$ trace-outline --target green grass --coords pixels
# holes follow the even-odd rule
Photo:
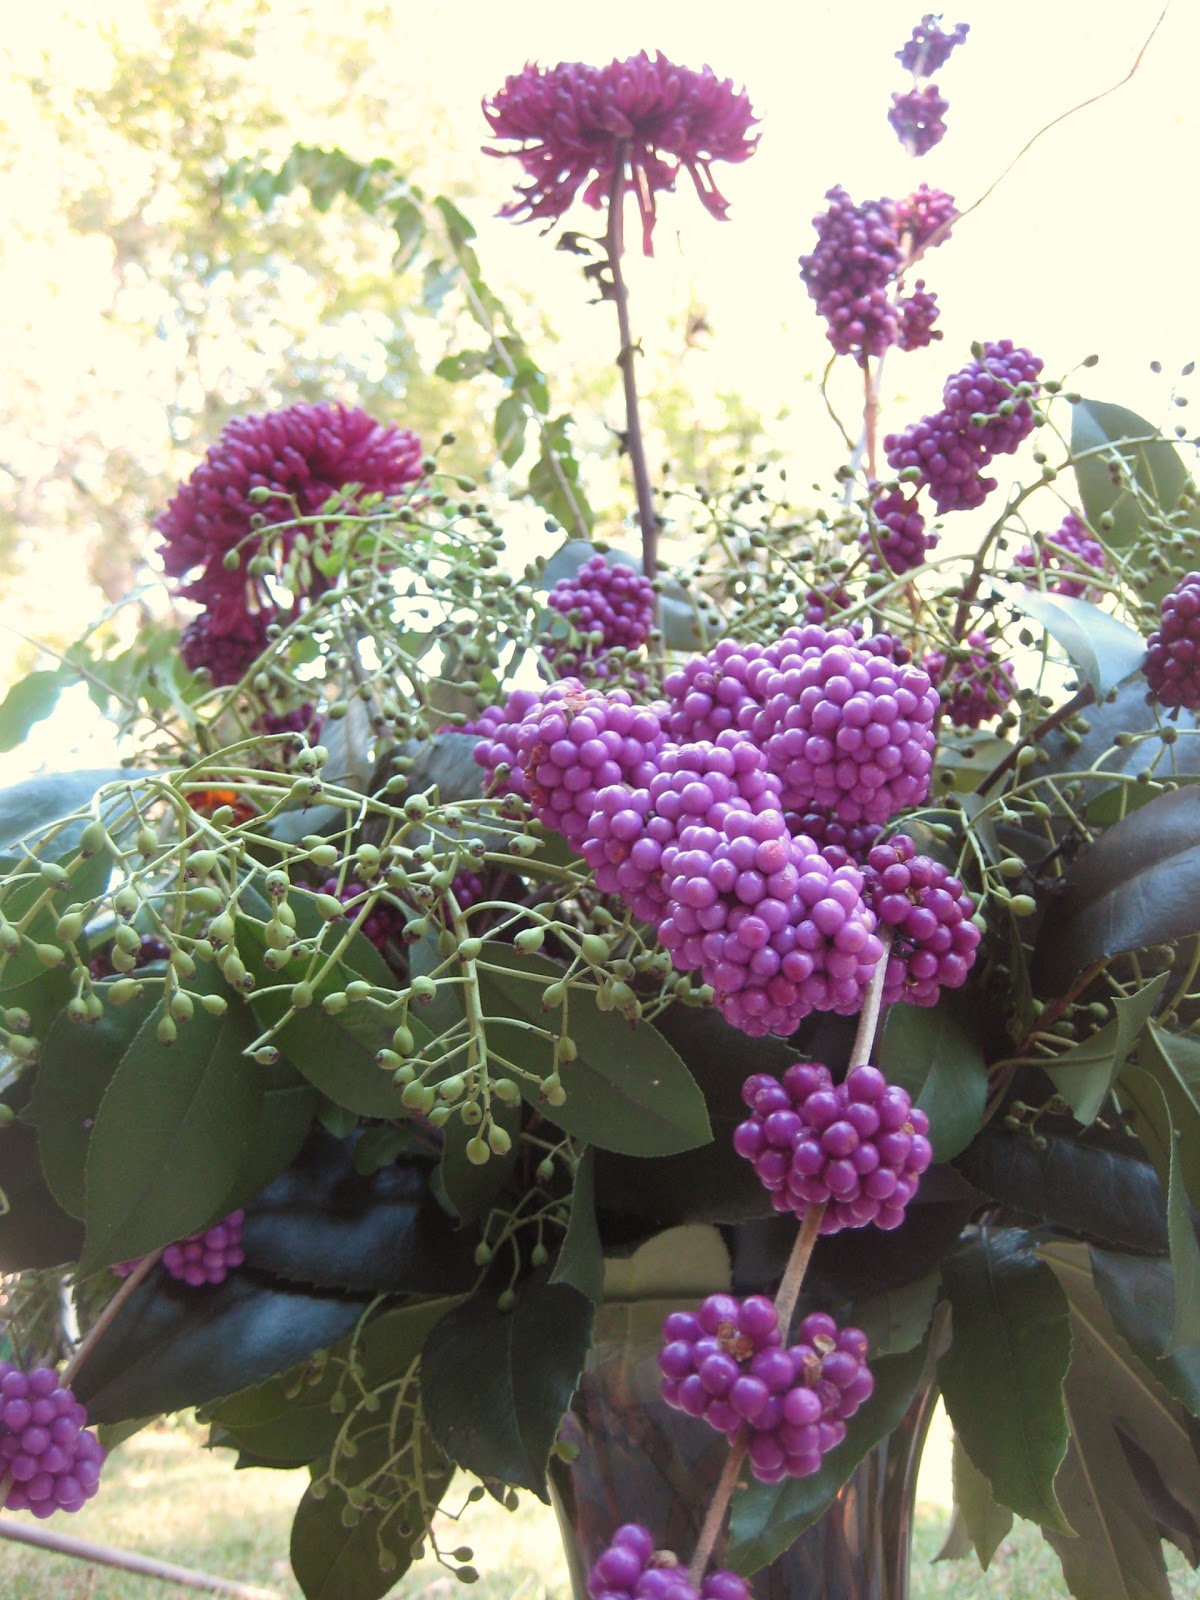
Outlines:
[[[203,1451],[198,1430],[178,1427],[147,1430],[120,1447],[107,1466],[101,1494],[78,1515],[52,1524],[73,1535],[275,1590],[287,1600],[302,1600],[286,1562],[291,1514],[307,1480],[304,1473],[234,1472],[227,1453]],[[469,1507],[459,1527],[447,1526],[443,1544],[472,1546],[482,1579],[473,1589],[464,1589],[448,1573],[427,1560],[393,1590],[394,1600],[474,1595],[475,1600],[570,1600],[553,1513],[525,1494],[517,1514],[509,1515],[489,1499]],[[1032,1525],[1019,1523],[985,1575],[970,1561],[930,1565],[944,1536],[948,1515],[936,1433],[929,1467],[922,1479],[923,1502],[919,1505],[911,1600],[1057,1600],[1066,1594],[1056,1559]],[[196,1592],[0,1541],[0,1600],[152,1600]],[[1175,1600],[1200,1600],[1200,1580],[1168,1546],[1168,1562]]]

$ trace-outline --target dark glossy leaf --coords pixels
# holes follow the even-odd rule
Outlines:
[[[11,1272],[57,1265],[77,1259],[82,1246],[83,1230],[79,1222],[61,1208],[45,1182],[39,1160],[36,1136],[32,1128],[16,1122],[0,1130],[0,1190],[5,1204],[0,1213],[0,1271]]]
[[[1053,1268],[1069,1298],[1073,1341],[1072,1361],[1064,1392],[1071,1433],[1070,1447],[1055,1487],[1078,1538],[1063,1537],[1049,1530],[1046,1537],[1059,1554],[1068,1586],[1076,1596],[1101,1595],[1121,1600],[1169,1600],[1159,1535],[1178,1536],[1169,1521],[1157,1524],[1154,1477],[1141,1474],[1139,1458],[1149,1456],[1176,1509],[1170,1520],[1186,1522],[1193,1531],[1200,1525],[1200,1466],[1186,1412],[1157,1384],[1124,1343],[1107,1314],[1090,1272],[1088,1253],[1082,1246],[1054,1243],[1042,1247],[1042,1255]]]
[[[594,1154],[589,1148],[583,1153],[576,1171],[567,1229],[550,1278],[551,1283],[568,1283],[591,1301],[598,1302],[603,1298],[605,1282],[603,1249],[596,1219],[594,1184]]]
[[[938,1364],[938,1380],[957,1436],[1002,1503],[1046,1527],[1071,1531],[1054,1492],[1054,1478],[1067,1447],[1067,1425],[1061,1388],[1070,1361],[1071,1343],[1067,1300],[1054,1274],[1031,1250],[1029,1236],[1020,1230],[984,1228],[943,1265],[943,1285],[952,1308],[953,1342]]]
[[[262,1090],[259,1068],[240,1053],[256,1031],[243,1006],[234,999],[223,1017],[211,1017],[198,1005],[193,1020],[179,1028],[177,1042],[166,1048],[155,1037],[161,1004],[149,1015],[120,1062],[99,1107],[88,1148],[85,1207],[86,1240],[81,1273],[142,1255],[215,1222],[249,1154],[249,1141],[259,1118]],[[200,968],[193,982],[217,981],[212,969]]]
[[[900,1004],[889,1007],[876,1060],[889,1081],[902,1085],[928,1117],[935,1161],[947,1161],[964,1149],[979,1129],[987,1098],[987,1074],[980,1040],[957,1010],[944,1000],[935,1009]]]
[[[988,1126],[958,1160],[959,1170],[979,1189],[1018,1215],[1048,1222],[1101,1245],[1160,1254],[1167,1253],[1166,1200],[1153,1167],[1143,1160],[1047,1133],[1045,1149],[1036,1149],[1027,1137]]]
[[[1074,466],[1085,514],[1094,529],[1106,513],[1113,518],[1113,527],[1102,535],[1105,542],[1116,548],[1126,547],[1137,537],[1145,513],[1139,506],[1139,494],[1152,510],[1171,511],[1176,507],[1187,481],[1187,472],[1174,446],[1160,437],[1158,429],[1134,412],[1110,403],[1084,399],[1073,404],[1071,443],[1073,456],[1094,451]],[[1136,494],[1124,487],[1119,464],[1123,464],[1136,485]]]
[[[578,1058],[561,1069],[567,1097],[563,1105],[549,1109],[539,1097],[537,1083],[520,1080],[525,1098],[566,1132],[597,1147],[639,1156],[668,1155],[709,1142],[711,1135],[704,1099],[692,1076],[661,1033],[646,1022],[632,1026],[615,1012],[600,1012],[591,993],[576,991],[571,996],[570,1029],[578,1048]],[[495,1036],[499,1052],[545,1078],[553,1069],[552,1044],[523,1029],[506,1028],[501,1018],[509,1016],[545,1023],[541,992],[561,975],[555,964],[541,957],[523,955],[506,946],[488,943],[481,958],[480,983],[489,1037]]]
[[[1198,723],[1194,714],[1184,709],[1172,713],[1170,726],[1183,735],[1169,744],[1161,738],[1158,730],[1166,725],[1163,709],[1147,697],[1146,680],[1139,670],[1117,686],[1111,698],[1087,707],[1082,714],[1088,726],[1077,745],[1068,741],[1060,730],[1053,730],[1039,743],[1049,754],[1052,770],[1070,769],[1081,775],[1094,768],[1109,773],[1128,773],[1131,777],[1146,769],[1162,780],[1200,776],[1200,740],[1192,735]],[[1106,778],[1088,782],[1086,792],[1090,797],[1112,781]],[[1135,734],[1134,741],[1118,745],[1115,741],[1118,734]]]
[[[1152,1021],[1140,1040],[1137,1065],[1153,1076],[1167,1102],[1171,1122],[1177,1134],[1177,1151],[1182,1177],[1194,1204],[1200,1204],[1200,1041],[1168,1031]],[[1158,1175],[1165,1181],[1165,1163]]]
[[[1086,600],[1012,585],[998,585],[1009,604],[1041,625],[1065,650],[1081,679],[1091,684],[1097,699],[1101,699],[1121,681],[1140,669],[1146,654],[1146,641],[1134,630]]]
[[[590,1345],[593,1308],[588,1299],[571,1286],[531,1280],[521,1287],[515,1309],[507,1313],[497,1310],[495,1292],[482,1291],[443,1318],[426,1340],[421,1367],[421,1392],[425,1415],[436,1441],[449,1458],[478,1476],[529,1489],[547,1500],[546,1465],[561,1420],[570,1403]],[[463,1381],[466,1374],[487,1374],[487,1384]]]
[[[0,753],[11,751],[22,744],[35,724],[51,715],[63,690],[79,680],[77,674],[69,668],[51,670],[36,670],[14,683],[0,704]]]
[[[872,1363],[876,1388],[869,1402],[847,1424],[846,1440],[826,1457],[820,1471],[813,1476],[770,1485],[751,1480],[747,1487],[735,1491],[731,1509],[727,1562],[734,1570],[747,1575],[760,1569],[784,1552],[798,1536],[825,1511],[863,1455],[898,1425],[917,1392],[927,1360],[924,1342],[911,1351]]]
[[[1183,1169],[1183,1140],[1186,1135],[1194,1136],[1200,1121],[1189,1099],[1187,1122],[1181,1126],[1176,1117],[1176,1105],[1156,1075],[1128,1063],[1121,1075],[1119,1090],[1122,1105],[1132,1112],[1135,1130],[1150,1155],[1167,1196],[1167,1225],[1169,1252],[1176,1286],[1175,1315],[1169,1349],[1200,1342],[1200,1250],[1189,1207]],[[1192,1144],[1188,1151],[1193,1164],[1197,1160],[1197,1152]]]
[[[1079,1122],[1086,1126],[1095,1120],[1121,1068],[1146,1024],[1166,984],[1168,975],[1164,972],[1130,997],[1117,996],[1113,1002],[1117,1016],[1081,1043],[1044,1067],[1059,1094],[1066,1100]]]
[[[887,1356],[902,1354],[914,1348],[924,1340],[941,1287],[941,1271],[934,1271],[899,1288],[855,1300],[843,1320],[860,1329],[868,1336],[870,1361]]]
[[[107,1004],[103,1016],[92,1025],[75,1024],[64,1014],[59,1016],[44,1044],[30,1099],[22,1118],[38,1130],[38,1150],[47,1183],[62,1207],[81,1219],[85,1216],[85,1162],[93,1125],[103,1096],[124,1054],[151,1013],[156,1010],[160,991],[157,985],[119,1009]]]
[[[412,764],[408,772],[408,788],[410,793],[419,793],[435,787],[442,802],[448,803],[477,798],[482,794],[485,778],[484,770],[474,759],[473,752],[479,742],[477,736],[448,730],[427,741],[410,740],[399,746],[399,753],[411,760]]]
[[[1098,960],[1117,953],[1168,942],[1200,930],[1200,788],[1187,787],[1158,797],[1104,832],[1069,868],[1040,928],[1034,959],[1034,978],[1044,992],[1062,993],[1077,973]]]
[[[663,1230],[628,1254],[608,1257],[604,1263],[604,1304],[608,1306],[646,1300],[687,1299],[730,1288],[730,1253],[719,1229],[711,1225],[694,1224]]]
[[[319,1100],[318,1093],[305,1082],[289,1087],[264,1089],[260,1100],[257,1120],[250,1134],[247,1151],[232,1188],[223,1200],[221,1209],[224,1214],[244,1206],[256,1196],[294,1160],[308,1137]]]
[[[1092,1247],[1091,1262],[1095,1285],[1115,1326],[1155,1379],[1196,1416],[1200,1416],[1200,1348],[1193,1346],[1169,1350],[1176,1314],[1175,1279],[1169,1261],[1160,1258],[1123,1254]]]
[[[178,1410],[208,1401],[265,1380],[348,1333],[358,1319],[369,1298],[311,1294],[264,1282],[245,1270],[232,1274],[222,1285],[196,1290],[158,1271],[136,1289],[92,1351],[73,1385],[93,1421],[115,1421]]]
[[[952,1476],[955,1507],[959,1513],[982,1569],[986,1572],[999,1545],[1012,1529],[1013,1512],[996,1501],[987,1478],[978,1470],[956,1436],[953,1443]]]
[[[36,830],[49,825],[88,805],[103,785],[125,779],[133,780],[144,774],[124,768],[88,769],[34,777],[0,791],[0,850],[6,850]],[[61,830],[55,837],[54,848],[56,853],[76,848],[87,819],[83,817]]]
[[[457,1232],[430,1193],[431,1162],[411,1159],[364,1176],[354,1166],[352,1141],[340,1141],[321,1131],[312,1135],[297,1161],[248,1206],[243,1235],[247,1266],[291,1283],[361,1292],[443,1293],[465,1287],[474,1276],[470,1240]]]

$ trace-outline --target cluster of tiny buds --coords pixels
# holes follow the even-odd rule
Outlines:
[[[729,1571],[715,1571],[703,1578],[699,1590],[689,1581],[686,1570],[672,1551],[656,1549],[654,1536],[641,1524],[626,1524],[616,1530],[609,1545],[594,1563],[588,1578],[589,1600],[749,1600],[749,1590],[744,1579]]]
[[[43,1366],[26,1373],[9,1361],[0,1362],[0,1478],[9,1481],[4,1507],[11,1511],[28,1511],[42,1519],[57,1511],[76,1512],[96,1493],[105,1452],[94,1433],[86,1430],[87,1413],[69,1388],[62,1387],[53,1368]]]
[[[824,1206],[820,1227],[823,1234],[871,1225],[887,1230],[898,1227],[925,1171],[932,1161],[928,1118],[899,1086],[889,1085],[877,1068],[866,1064],[855,1068],[835,1087],[828,1068],[817,1062],[797,1062],[787,1069],[781,1082],[770,1074],[753,1074],[743,1085],[743,1098],[752,1115],[734,1130],[734,1150],[753,1165],[776,1210],[802,1216],[809,1206]]]
[[[669,1405],[702,1419],[730,1439],[745,1438],[751,1471],[763,1482],[809,1476],[819,1470],[822,1458],[845,1439],[845,1423],[871,1395],[875,1383],[866,1364],[867,1340],[859,1329],[841,1328],[825,1313],[811,1313],[801,1324],[799,1342],[784,1348],[775,1305],[763,1295],[740,1300],[725,1293],[707,1297],[695,1311],[670,1313],[663,1324],[664,1345],[659,1355],[663,1397]]]

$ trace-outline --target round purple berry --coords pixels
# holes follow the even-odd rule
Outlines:
[[[1159,626],[1150,634],[1144,672],[1151,691],[1164,706],[1200,710],[1200,572],[1190,572],[1162,601]]]

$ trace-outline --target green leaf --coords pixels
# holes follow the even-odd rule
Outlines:
[[[1181,1143],[1184,1131],[1175,1125],[1166,1093],[1150,1075],[1137,1068],[1129,1068],[1123,1076],[1123,1086],[1136,1083],[1139,1093],[1144,1094],[1143,1105],[1157,1094],[1163,1119],[1156,1127],[1166,1148],[1166,1172],[1158,1148],[1151,1152],[1167,1193],[1167,1215],[1170,1256],[1175,1282],[1175,1314],[1168,1351],[1173,1352],[1182,1346],[1200,1344],[1200,1247],[1191,1218],[1182,1169]]]
[[[240,1271],[199,1293],[159,1272],[137,1287],[91,1352],[72,1386],[95,1422],[111,1422],[184,1409],[259,1383],[344,1336],[358,1320],[369,1298],[308,1293]]]
[[[258,1117],[250,1132],[246,1154],[233,1185],[219,1209],[225,1214],[242,1206],[257,1195],[294,1160],[308,1137],[319,1102],[318,1092],[304,1082],[292,1086],[264,1089],[259,1102]]]
[[[1140,634],[1095,605],[1082,599],[1011,585],[998,585],[1009,604],[1041,625],[1064,649],[1082,679],[1091,684],[1097,700],[1102,700],[1109,690],[1140,668],[1146,656],[1146,643]]]
[[[85,1212],[86,1242],[80,1270],[85,1275],[109,1264],[148,1253],[216,1221],[247,1155],[249,1137],[257,1123],[262,1090],[258,1067],[240,1054],[255,1032],[236,999],[222,1018],[212,1017],[199,1006],[192,1021],[179,1028],[177,1043],[165,1048],[155,1036],[162,1003],[151,1013],[125,1053],[99,1106],[87,1156]],[[201,968],[194,983],[212,971]]]
[[[955,1508],[960,1513],[982,1569],[987,1570],[998,1547],[1011,1530],[1013,1522],[1013,1512],[995,1500],[988,1480],[975,1466],[966,1450],[955,1435],[952,1453],[952,1478]]]
[[[80,680],[75,672],[68,668],[32,671],[12,686],[0,704],[0,754],[10,751],[22,744],[35,724],[51,715],[63,690]]]
[[[1176,1283],[1169,1261],[1159,1258],[1124,1254],[1091,1247],[1091,1263],[1095,1285],[1114,1324],[1153,1377],[1196,1416],[1200,1416],[1200,1347],[1172,1348],[1172,1332],[1176,1319]]]
[[[121,780],[134,780],[146,774],[122,768],[105,768],[74,771],[34,777],[0,791],[0,850],[6,850],[39,829],[46,827],[88,805],[103,786]],[[55,850],[77,849],[78,839],[88,819],[84,816],[56,835]]]
[[[550,1110],[540,1098],[537,1084],[521,1079],[522,1094],[534,1107],[568,1133],[591,1145],[632,1155],[664,1156],[705,1144],[712,1136],[702,1094],[681,1059],[658,1031],[645,1021],[632,1026],[615,1012],[600,1012],[590,991],[573,990],[570,1005],[570,1032],[578,1048],[578,1058],[561,1069],[567,1100]],[[561,977],[561,970],[546,958],[522,955],[510,947],[488,942],[480,959],[480,987],[489,1022],[486,1030],[502,1054],[544,1079],[554,1068],[551,1042],[503,1023],[506,1016],[545,1024],[541,996],[545,986]]]
[[[905,1088],[930,1121],[930,1137],[936,1162],[947,1161],[961,1152],[975,1136],[982,1120],[987,1094],[987,1075],[981,1042],[945,1000],[934,1009],[901,1004],[890,1007],[878,1049],[877,1063],[889,1080]]]
[[[1119,549],[1129,545],[1138,536],[1145,514],[1138,500],[1143,497],[1150,510],[1171,511],[1176,507],[1187,481],[1187,473],[1175,448],[1149,422],[1133,412],[1114,404],[1084,399],[1072,405],[1071,454],[1097,451],[1075,465],[1075,474],[1085,514],[1095,530],[1106,513],[1112,517],[1114,526],[1100,535],[1105,543]],[[1135,489],[1125,488],[1119,476],[1114,480],[1113,462],[1121,462],[1131,475]]]
[[[526,431],[529,418],[528,408],[521,395],[511,394],[502,399],[497,409],[493,427],[494,439],[502,461],[509,468],[513,467],[524,452]]]
[[[508,1187],[516,1170],[521,1150],[520,1138],[521,1106],[508,1106],[492,1101],[493,1121],[508,1134],[511,1142],[509,1150],[503,1155],[492,1154],[484,1164],[477,1165],[466,1155],[466,1146],[477,1130],[464,1124],[460,1116],[454,1114],[443,1130],[443,1145],[439,1173],[442,1193],[462,1224],[473,1223],[484,1217]]]
[[[85,1214],[85,1163],[93,1125],[103,1097],[120,1062],[150,1013],[157,1010],[157,985],[123,1007],[106,1006],[102,1017],[92,1024],[81,1025],[60,1014],[44,1044],[30,1100],[22,1118],[38,1130],[38,1150],[47,1183],[62,1207],[81,1220]]]
[[[1095,1120],[1121,1068],[1146,1024],[1167,982],[1168,974],[1162,973],[1131,997],[1117,996],[1114,1002],[1117,1016],[1080,1044],[1054,1060],[1053,1065],[1042,1063],[1057,1091],[1068,1103],[1078,1121],[1086,1126]]]
[[[1107,830],[1077,858],[1060,882],[1039,931],[1033,965],[1035,980],[1043,992],[1060,994],[1078,973],[1095,961],[1123,952],[1172,941],[1200,931],[1200,788],[1188,787],[1158,797]]]
[[[294,1573],[307,1600],[381,1600],[411,1566],[414,1550],[425,1534],[424,1506],[436,1507],[452,1476],[447,1470],[430,1470],[423,1481],[424,1502],[414,1487],[382,1508],[375,1500],[357,1512],[348,1526],[344,1516],[347,1499],[334,1488],[319,1499],[309,1487],[296,1511],[289,1550]],[[390,1559],[386,1571],[380,1564],[380,1550],[386,1550]],[[355,1461],[367,1470],[382,1463]]]
[[[571,447],[568,431],[573,419],[568,415],[562,415],[547,423],[542,432],[540,455],[530,474],[528,490],[530,496],[564,527],[581,536],[590,537],[595,516],[582,489],[579,464]]]
[[[528,1489],[547,1500],[546,1468],[552,1446],[579,1379],[590,1344],[593,1308],[587,1298],[569,1285],[529,1280],[521,1288],[513,1311],[499,1311],[494,1292],[480,1291],[438,1323],[425,1343],[421,1366],[421,1393],[426,1418],[438,1445],[452,1461],[481,1477]],[[463,1381],[469,1374],[486,1374],[486,1382]]]
[[[977,1468],[989,1478],[998,1499],[1022,1516],[1068,1533],[1071,1529],[1055,1496],[1054,1477],[1066,1451],[1068,1432],[1061,1387],[1070,1361],[1071,1341],[1066,1297],[1052,1271],[1034,1255],[1024,1231],[986,1227],[943,1265],[943,1284],[952,1307],[953,1342],[938,1364],[938,1378],[955,1431]]]
[[[846,1440],[824,1459],[821,1469],[813,1476],[770,1485],[751,1481],[748,1487],[735,1491],[731,1508],[727,1565],[747,1576],[779,1557],[828,1508],[858,1462],[899,1424],[919,1388],[926,1363],[925,1343],[909,1352],[871,1363],[876,1385],[871,1398],[847,1424]]]
[[[900,1287],[854,1301],[844,1320],[867,1334],[872,1364],[877,1358],[904,1353],[916,1347],[925,1338],[941,1286],[941,1273],[936,1270]]]
[[[47,1186],[40,1166],[34,1130],[18,1122],[0,1131],[0,1154],[4,1163],[0,1175],[0,1194],[4,1198],[0,1213],[0,1271],[11,1272],[58,1265],[77,1259],[84,1235],[77,1219],[62,1210]]]
[[[435,376],[444,380],[455,382],[473,378],[488,369],[491,352],[487,350],[468,350],[448,356],[439,362],[434,369]]]
[[[1091,1275],[1087,1249],[1075,1243],[1055,1242],[1042,1246],[1040,1253],[1054,1270],[1069,1299],[1073,1344],[1071,1365],[1064,1391],[1071,1443],[1055,1487],[1077,1537],[1064,1537],[1050,1529],[1045,1535],[1059,1555],[1070,1591],[1084,1600],[1094,1596],[1115,1600],[1170,1600],[1159,1535],[1172,1538],[1194,1560],[1200,1524],[1200,1476],[1193,1433],[1186,1413],[1132,1355],[1109,1318]]]
[[[1031,1216],[1105,1246],[1154,1253],[1166,1253],[1167,1231],[1164,1195],[1153,1167],[1144,1160],[1046,1132],[1044,1147],[1035,1148],[1028,1136],[990,1127],[984,1129],[956,1164],[965,1177],[981,1191],[1014,1212]]]
[[[630,1256],[606,1258],[604,1265],[604,1297],[605,1304],[649,1299],[680,1299],[727,1290],[731,1283],[730,1253],[718,1228],[707,1225],[692,1225],[667,1229],[638,1247]]]
[[[602,1300],[605,1290],[605,1266],[602,1246],[596,1215],[594,1187],[594,1153],[589,1148],[583,1154],[577,1167],[566,1234],[550,1277],[550,1283],[568,1283],[595,1304]]]

